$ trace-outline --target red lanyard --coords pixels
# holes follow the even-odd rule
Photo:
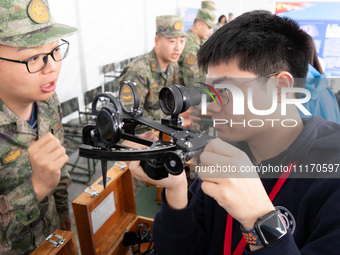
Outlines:
[[[296,162],[292,162],[288,164],[287,168],[288,170],[282,173],[280,177],[275,184],[275,185],[268,196],[271,201],[273,201],[279,191],[291,173],[294,168],[298,163],[297,160]],[[227,219],[225,236],[224,241],[224,249],[223,254],[226,255],[231,255],[232,233],[232,228],[233,220],[232,216],[228,213]],[[242,254],[247,243],[243,237],[242,237],[233,254],[234,255],[240,255]]]

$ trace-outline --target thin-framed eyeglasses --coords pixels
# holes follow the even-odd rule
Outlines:
[[[25,64],[29,73],[36,73],[44,69],[46,66],[48,62],[48,57],[50,54],[52,58],[55,62],[59,62],[63,60],[68,55],[69,47],[69,42],[65,40],[61,40],[62,42],[59,46],[55,47],[50,53],[43,53],[35,55],[23,61],[4,58],[0,57],[0,60],[3,60],[18,63]]]
[[[239,82],[238,83],[236,79],[232,79],[228,78],[228,81],[236,86],[238,86],[243,85],[248,83],[253,82],[260,79],[268,78],[275,75],[279,74],[279,72],[275,72],[262,77],[258,77],[253,79],[248,79],[245,81]],[[230,102],[230,96],[229,89],[225,88],[221,88],[216,90],[218,93],[220,97],[222,102],[222,107]],[[219,84],[219,82],[221,82],[226,78],[222,78],[214,81],[215,84]]]

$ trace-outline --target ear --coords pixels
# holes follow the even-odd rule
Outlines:
[[[294,79],[292,75],[288,72],[287,71],[283,71],[281,72],[275,76],[276,80],[277,93],[278,99],[278,103],[281,103],[281,98],[282,88],[290,88],[294,86]],[[293,97],[295,96],[293,95],[289,95],[288,97],[292,96]]]
[[[159,43],[159,39],[160,40],[158,36],[155,36],[155,40],[154,38],[155,42],[155,47],[158,47]]]
[[[202,21],[201,20],[197,20],[195,24],[196,28],[199,29],[202,27]]]

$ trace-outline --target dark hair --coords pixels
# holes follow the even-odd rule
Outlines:
[[[305,78],[308,70],[308,63],[310,56],[310,47],[308,41],[308,36],[292,19],[277,16],[267,11],[251,11],[240,16],[223,26],[213,34],[209,40],[203,44],[198,53],[198,65],[206,70],[209,65],[217,65],[223,62],[227,63],[231,60],[236,60],[240,70],[252,72],[260,77],[273,73],[283,71],[288,71],[294,78]],[[303,87],[304,84],[297,85]]]
[[[221,15],[218,19],[218,23],[220,23],[223,17],[224,19],[225,17],[225,24],[226,22],[226,16],[225,15]]]
[[[311,47],[311,54],[309,62],[319,73],[325,75],[323,71],[322,67],[319,61],[315,44],[314,40],[309,34],[308,36],[308,42],[310,43]]]

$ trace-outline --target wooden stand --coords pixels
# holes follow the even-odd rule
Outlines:
[[[136,217],[136,207],[133,180],[133,178],[129,170],[121,170],[119,167],[115,166],[107,171],[107,184],[106,189],[103,189],[102,178],[98,179],[95,183],[90,186],[90,190],[98,190],[98,195],[91,195],[84,192],[76,199],[72,203],[81,251],[82,255],[128,254],[129,248],[122,245],[123,235],[125,231],[130,231],[137,227],[140,222],[147,222],[152,227],[153,219]]]
[[[51,255],[78,255],[78,251],[74,234],[73,232],[60,230],[56,230],[51,236],[49,241],[45,241],[30,255],[42,255],[46,254]],[[63,241],[62,242],[58,236],[62,237]],[[56,247],[59,243],[60,247]]]

